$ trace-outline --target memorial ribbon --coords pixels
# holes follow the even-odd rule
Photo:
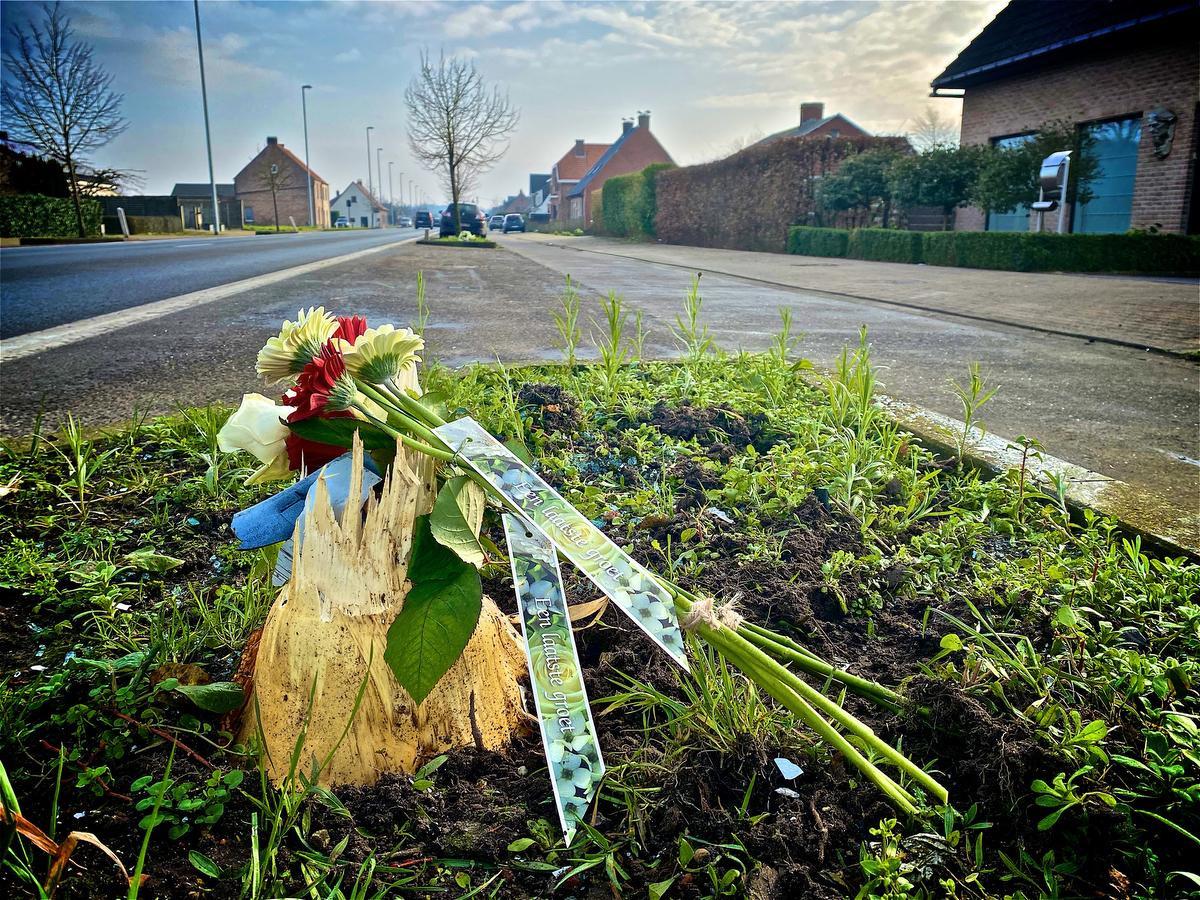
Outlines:
[[[672,599],[644,568],[610,540],[603,532],[565,500],[535,472],[472,419],[465,418],[437,427],[434,431],[455,451],[462,463],[473,469],[513,503],[525,519],[543,533],[565,557],[575,565],[680,666],[688,671],[684,642]]]
[[[557,809],[567,845],[571,843],[578,823],[586,814],[605,771],[570,624],[555,546],[542,532],[508,512],[503,518],[530,675],[532,690]]]

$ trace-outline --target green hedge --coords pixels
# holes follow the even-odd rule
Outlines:
[[[878,229],[843,230],[795,226],[788,230],[788,252],[805,255],[832,256],[1009,271],[1119,272],[1155,274],[1192,274],[1200,272],[1200,237],[1171,234],[1059,234],[971,232],[914,232]]]
[[[589,230],[618,237],[652,238],[656,235],[655,222],[657,211],[657,176],[663,171],[673,168],[671,164],[652,164],[641,171],[606,179],[600,192],[600,204],[592,203],[592,220]]]
[[[0,196],[0,237],[78,237],[74,207],[70,198],[58,198],[29,194],[24,195]],[[85,230],[88,236],[99,235],[102,215],[100,204],[95,200],[87,199],[81,201]]]
[[[842,229],[797,226],[789,229],[787,245],[787,252],[792,254],[831,257],[843,257],[847,255],[850,231]]]
[[[869,228],[850,230],[846,255],[851,258],[876,261],[884,261],[910,263],[919,263],[923,261],[922,250],[922,233],[893,229]]]

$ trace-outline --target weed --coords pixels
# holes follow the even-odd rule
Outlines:
[[[957,437],[958,444],[957,453],[960,465],[972,440],[973,432],[984,433],[985,423],[978,418],[978,412],[996,395],[997,389],[986,389],[979,362],[970,362],[969,367],[967,384],[964,386],[953,380],[949,381],[951,389],[960,402],[963,414],[963,429]]]
[[[715,347],[707,325],[701,322],[703,300],[699,290],[701,273],[697,273],[693,278],[684,301],[684,314],[676,317],[676,325],[671,331],[684,350],[685,359],[690,363],[700,363]]]
[[[576,361],[576,352],[583,335],[578,323],[581,303],[579,292],[575,288],[568,273],[564,290],[560,298],[561,310],[553,312],[553,316],[561,342],[560,348],[564,354],[569,368],[574,368]]]

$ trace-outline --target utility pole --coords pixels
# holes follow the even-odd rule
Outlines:
[[[207,152],[214,220],[213,226],[214,234],[220,235],[220,214],[218,194],[215,180],[206,87],[198,0],[194,0],[194,8],[203,106]]]
[[[392,168],[394,164],[394,161],[389,161],[388,168],[388,189],[389,207],[394,215],[393,172]]]
[[[306,91],[312,89],[312,85],[306,84],[302,86],[302,102],[305,151],[305,160],[307,183],[309,218],[309,227],[316,226],[313,192],[313,182],[309,159],[309,150],[307,126],[306,101]]]
[[[377,179],[379,182],[379,194],[382,195],[383,181],[382,183],[381,155],[384,148],[380,147],[376,149],[377,161]],[[381,197],[376,197],[377,200],[381,206],[384,205]],[[381,221],[381,228],[383,224]]]
[[[370,134],[374,127],[372,126],[367,126],[366,129],[367,151],[367,158],[368,164],[367,168],[368,182],[368,193],[374,194],[373,186],[371,182],[371,166],[370,157],[371,153],[370,138]]]

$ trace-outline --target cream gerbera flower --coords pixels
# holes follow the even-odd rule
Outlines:
[[[397,379],[402,372],[419,362],[418,352],[424,348],[424,339],[409,329],[397,329],[392,325],[388,324],[368,329],[352,344],[344,340],[339,341],[340,349],[343,354],[347,368],[355,377],[372,384],[386,384]]]
[[[281,382],[297,374],[315,357],[337,329],[337,320],[321,306],[298,312],[297,322],[285,321],[279,335],[269,339],[258,355],[256,362],[256,372],[270,382]]]

